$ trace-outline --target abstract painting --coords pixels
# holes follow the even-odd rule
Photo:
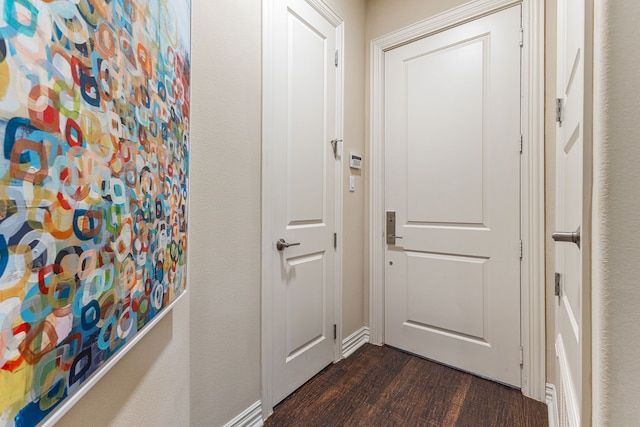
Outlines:
[[[190,0],[0,0],[0,253],[0,426],[33,426],[45,420],[118,354],[157,316],[185,292],[188,200],[190,77]]]

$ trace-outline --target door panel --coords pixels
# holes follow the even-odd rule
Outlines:
[[[584,108],[584,28],[584,2],[580,0],[558,0],[558,43],[557,96],[563,103],[562,119],[556,129],[556,230],[570,232],[582,228]],[[557,300],[556,311],[556,347],[559,371],[559,411],[562,426],[580,426],[586,423],[582,420],[583,360],[583,302],[585,298],[582,289],[582,249],[573,243],[560,242],[555,245],[556,254],[555,269],[561,276],[561,294]]]
[[[388,51],[385,55],[385,202],[387,210],[396,212],[396,234],[402,238],[387,246],[385,256],[385,342],[435,360],[516,386],[520,386],[520,151],[520,5]]]
[[[407,299],[407,323],[444,332],[453,332],[460,335],[484,339],[485,310],[485,269],[486,259],[457,256],[448,256],[436,254],[414,253],[407,251],[408,262]]]
[[[487,64],[484,58],[487,47],[485,36],[478,40],[464,41],[405,61],[406,81],[404,98],[408,101],[407,113],[408,175],[413,178],[408,181],[408,221],[412,222],[482,224],[483,212],[483,163],[476,160],[483,157],[483,117],[477,111],[482,111],[484,102],[483,83],[484,68]],[[425,117],[437,117],[443,120],[424,120]],[[458,174],[458,168],[465,170],[465,174]],[[439,203],[428,203],[435,199]],[[451,164],[459,165],[452,169]]]
[[[268,125],[273,129],[273,137],[269,145],[273,187],[271,251],[265,262],[271,262],[273,338],[273,373],[272,380],[273,404],[277,403],[333,361],[335,344],[333,335],[335,278],[335,250],[333,246],[333,235],[335,231],[335,173],[337,164],[329,141],[336,137],[336,80],[339,70],[334,63],[337,28],[304,0],[273,0],[273,42],[272,63],[274,68],[275,90],[269,106],[274,121]],[[279,239],[298,244],[278,250],[276,243]]]
[[[318,253],[288,259],[287,270],[296,274],[288,280],[286,300],[287,316],[287,350],[286,357],[288,362],[302,354],[308,348],[316,345],[327,338],[327,334],[324,316],[326,305],[326,285],[324,253]]]
[[[327,90],[326,83],[327,67],[326,38],[308,23],[290,11],[288,15],[289,64],[288,111],[288,163],[289,170],[287,176],[288,212],[289,226],[314,223],[322,225],[325,215],[325,163],[327,147],[326,98]]]

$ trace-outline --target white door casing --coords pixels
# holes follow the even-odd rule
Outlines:
[[[263,124],[263,317],[263,399],[263,416],[270,415],[273,406],[334,360],[340,352],[336,335],[340,321],[341,263],[338,256],[341,247],[333,233],[339,233],[341,224],[341,190],[340,143],[334,151],[330,141],[342,137],[342,66],[335,63],[336,50],[342,51],[342,21],[319,0],[267,0],[264,5]],[[293,245],[279,250],[276,243],[280,239]]]
[[[516,6],[385,52],[385,191],[386,211],[396,211],[395,233],[403,238],[388,245],[385,262],[385,339],[386,343],[459,368],[518,387],[521,383],[520,364],[520,63],[521,6]]]
[[[589,170],[585,171],[585,151],[590,132],[590,121],[587,117],[586,98],[590,87],[585,74],[588,58],[585,23],[589,21],[586,16],[585,2],[581,0],[557,0],[557,98],[561,104],[556,129],[556,205],[555,228],[558,232],[571,233],[580,229],[581,238],[579,245],[572,242],[555,242],[555,271],[559,276],[559,295],[556,299],[555,316],[556,334],[555,341],[559,375],[558,399],[560,426],[590,426],[589,391],[590,361],[589,357],[590,335],[590,298],[585,283],[590,279],[583,268],[588,265],[589,242],[588,237],[589,227],[584,215],[590,199],[588,195],[588,176]]]

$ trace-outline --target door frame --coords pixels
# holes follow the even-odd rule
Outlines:
[[[262,199],[261,268],[261,399],[263,420],[273,413],[273,397],[272,392],[273,364],[273,320],[271,315],[273,308],[272,292],[273,288],[272,277],[273,272],[272,263],[267,261],[273,256],[272,225],[274,200],[272,175],[273,171],[272,150],[273,142],[277,137],[274,132],[272,100],[279,95],[275,82],[276,77],[273,54],[274,44],[273,34],[274,22],[273,17],[275,0],[262,0],[262,138],[261,151],[262,155],[261,188]],[[337,239],[334,272],[334,322],[337,326],[336,337],[334,341],[334,363],[342,358],[342,304],[343,202],[343,146],[342,142],[344,127],[344,20],[321,0],[304,0],[334,26],[336,31],[336,46],[338,50],[338,72],[336,76],[336,104],[335,137],[339,140],[335,165],[334,179],[335,193],[334,210]]]
[[[385,209],[384,192],[384,52],[393,48],[512,6],[522,5],[523,32],[521,114],[523,141],[521,164],[521,231],[522,249],[521,278],[521,345],[523,349],[522,366],[522,394],[540,401],[545,401],[546,384],[545,289],[545,251],[544,244],[545,196],[544,122],[544,2],[535,0],[476,0],[373,40],[370,45],[370,100],[369,177],[370,181],[369,208],[369,321],[372,344],[384,344],[384,257],[385,249],[384,236],[385,230],[384,213]],[[514,141],[514,146],[520,141]]]

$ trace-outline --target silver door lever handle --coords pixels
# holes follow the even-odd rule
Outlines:
[[[404,237],[393,234],[388,234],[387,236],[388,238],[399,239],[404,239],[402,238]]]
[[[276,246],[279,251],[283,251],[284,249],[289,247],[292,246],[296,246],[301,244],[299,243],[288,243],[282,238],[281,238],[277,241]]]
[[[581,236],[580,227],[574,232],[554,232],[552,235],[553,240],[557,242],[567,242],[576,244],[580,249],[580,240]]]

